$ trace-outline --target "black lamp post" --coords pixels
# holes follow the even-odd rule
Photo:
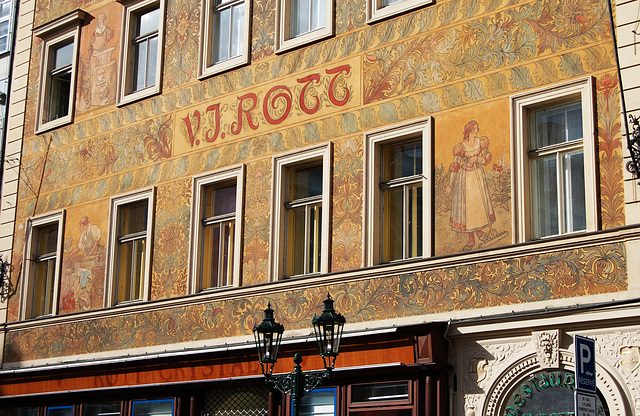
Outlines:
[[[324,309],[321,315],[314,315],[312,322],[318,346],[319,354],[323,359],[325,370],[303,372],[301,367],[302,357],[298,352],[294,356],[294,369],[290,374],[273,375],[272,371],[277,359],[278,350],[284,330],[283,326],[275,321],[273,315],[274,311],[269,303],[268,307],[264,310],[265,316],[263,320],[259,325],[255,325],[253,329],[259,360],[265,380],[268,386],[286,394],[290,394],[293,400],[294,416],[298,416],[301,400],[304,395],[313,390],[325,380],[329,378],[339,352],[340,342],[345,321],[344,316],[336,312],[333,306],[334,300],[329,295],[324,301]]]

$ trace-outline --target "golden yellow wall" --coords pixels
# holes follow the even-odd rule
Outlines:
[[[20,270],[25,222],[31,216],[65,208],[67,212],[60,306],[62,314],[103,308],[104,272],[110,196],[146,187],[157,186],[151,298],[158,300],[187,294],[187,279],[192,176],[234,164],[247,165],[241,286],[268,283],[272,155],[328,140],[334,143],[332,170],[331,271],[340,272],[363,267],[363,132],[431,115],[434,121],[434,201],[435,249],[437,256],[462,252],[467,235],[450,228],[451,196],[446,193],[453,148],[462,141],[464,125],[474,119],[489,143],[492,160],[485,168],[496,218],[492,226],[499,237],[486,247],[512,244],[510,95],[586,75],[595,76],[599,164],[600,218],[603,229],[624,225],[619,95],[605,1],[569,1],[445,0],[399,17],[370,25],[365,22],[365,0],[341,0],[336,9],[336,37],[280,55],[274,55],[275,0],[253,1],[251,65],[198,81],[197,66],[200,7],[198,0],[167,0],[164,66],[161,95],[122,107],[115,107],[115,61],[119,57],[122,4],[109,1],[38,0],[36,26],[79,7],[93,16],[82,27],[75,124],[34,136],[34,113],[40,75],[40,41],[33,41],[28,105],[15,242],[14,268]],[[625,246],[614,244],[601,248],[560,251],[499,262],[347,283],[330,287],[350,321],[380,319],[626,290]],[[138,319],[118,317],[8,333],[6,359],[10,361],[219,337],[246,334],[260,316],[265,299],[255,297],[150,313]],[[285,313],[290,327],[303,326],[308,315],[318,306],[327,288],[289,291],[274,295],[274,302],[290,305]],[[76,250],[84,215],[103,232],[97,251]],[[94,35],[99,19],[112,29],[113,37],[97,41]],[[17,321],[19,302],[15,296],[9,304],[10,320]],[[113,328],[126,329],[126,335],[115,334]],[[55,347],[47,342],[52,336],[58,340]]]

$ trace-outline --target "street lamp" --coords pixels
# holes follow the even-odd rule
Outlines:
[[[298,416],[302,397],[307,393],[313,390],[325,380],[329,378],[339,352],[340,342],[345,322],[344,316],[336,312],[333,306],[334,301],[329,294],[324,301],[324,308],[321,316],[314,315],[312,321],[317,342],[319,354],[323,359],[325,370],[303,372],[301,367],[302,357],[298,352],[294,356],[294,370],[288,374],[273,375],[272,371],[277,359],[278,350],[284,330],[284,326],[275,321],[273,315],[274,311],[269,303],[267,309],[264,310],[265,316],[260,324],[254,326],[253,331],[259,360],[265,380],[268,386],[276,389],[282,393],[291,395],[293,402],[294,416]]]

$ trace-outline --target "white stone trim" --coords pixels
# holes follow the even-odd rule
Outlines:
[[[513,220],[512,233],[514,237],[514,243],[521,243],[532,239],[528,145],[528,110],[548,104],[560,103],[565,100],[578,97],[581,103],[583,115],[583,136],[582,143],[584,159],[586,226],[586,231],[594,231],[599,228],[598,213],[597,209],[598,199],[596,169],[597,158],[596,145],[597,141],[596,132],[596,123],[594,111],[594,82],[592,77],[586,77],[539,89],[512,96],[511,100],[512,140],[511,151],[513,160],[512,183],[513,194],[512,203]]]
[[[141,295],[142,299],[138,300],[133,300],[124,304],[134,303],[149,300],[151,284],[151,275],[153,238],[155,202],[155,187],[152,187],[121,195],[110,198],[109,229],[107,247],[107,257],[105,276],[105,287],[104,306],[105,308],[116,305],[117,301],[115,296],[117,283],[115,276],[117,267],[116,263],[117,259],[116,250],[118,242],[118,221],[121,207],[133,203],[141,201],[146,199],[148,203],[146,239],[145,258],[145,275],[141,277],[144,281],[143,293]]]
[[[431,177],[433,169],[432,160],[432,121],[431,116],[406,123],[369,132],[364,135],[364,168],[363,245],[363,259],[365,267],[380,264],[380,210],[380,174],[382,166],[381,155],[381,150],[384,145],[396,143],[421,137],[423,156],[422,174],[423,178],[423,251],[422,258],[427,258],[433,256],[433,244],[431,236],[433,231],[432,208],[431,198],[433,182]]]
[[[204,196],[203,190],[206,186],[218,183],[234,183],[236,187],[235,237],[234,241],[233,278],[232,286],[237,288],[240,284],[243,230],[243,214],[245,166],[242,164],[195,176],[192,183],[191,236],[189,250],[190,255],[189,276],[189,293],[199,293],[202,289],[198,285],[199,278],[200,252],[199,248],[202,237],[202,224],[203,208],[202,204]]]
[[[284,207],[286,196],[285,190],[287,181],[286,175],[287,169],[305,162],[321,161],[323,172],[322,215],[322,225],[320,273],[324,274],[329,272],[330,242],[331,199],[332,179],[331,170],[332,162],[332,143],[325,144],[297,150],[285,154],[273,156],[273,170],[271,220],[270,243],[270,281],[280,280],[284,277],[285,235],[284,231],[286,211]]]

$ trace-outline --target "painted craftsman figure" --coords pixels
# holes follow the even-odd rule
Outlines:
[[[455,146],[453,150],[453,163],[449,166],[450,176],[450,181],[444,193],[452,196],[450,225],[453,231],[468,234],[468,242],[463,248],[463,252],[474,248],[476,235],[483,243],[492,238],[493,230],[491,224],[496,220],[490,193],[483,167],[490,163],[492,156],[489,150],[489,139],[485,137],[478,137],[479,125],[474,119],[465,125],[463,133],[463,141]]]
[[[98,247],[100,240],[102,236],[101,230],[94,224],[90,223],[87,216],[82,216],[80,223],[81,233],[77,247],[76,252],[84,250],[87,256],[93,255]]]

